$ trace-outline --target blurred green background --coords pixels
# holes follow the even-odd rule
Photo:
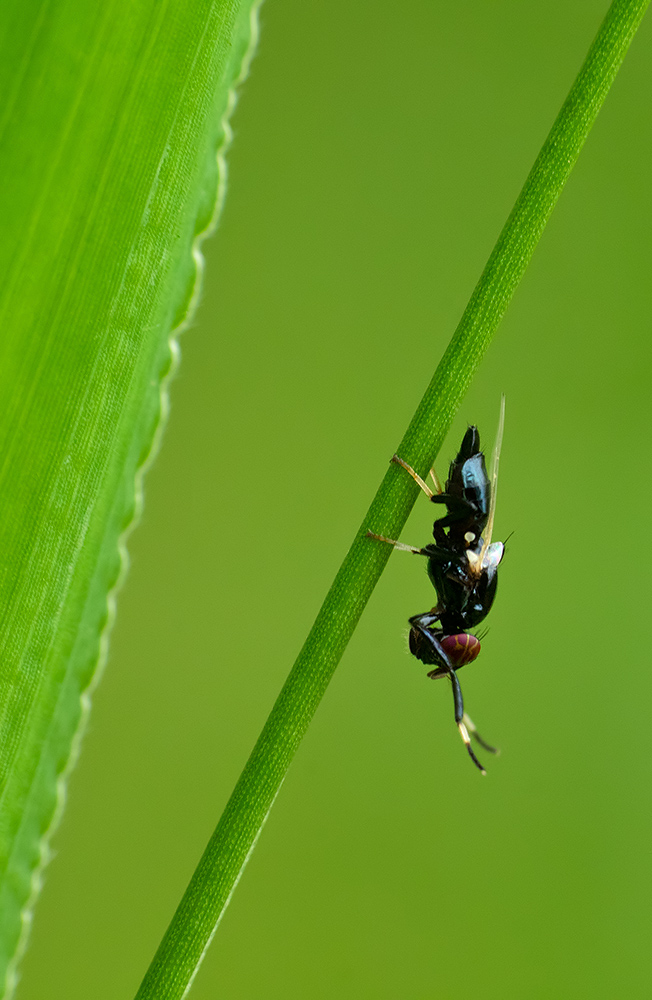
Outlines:
[[[219,233],[208,245],[203,305],[182,342],[183,363],[171,391],[171,416],[162,451],[147,479],[145,515],[130,543],[132,568],[120,600],[109,665],[99,689],[24,963],[19,1000],[106,1000],[132,996],[358,524],[465,305],[491,247],[608,6],[602,2],[368,2],[269,0],[261,11],[261,45],[235,115],[229,191]],[[493,442],[501,391],[508,401],[496,530],[511,537],[482,658],[460,675],[469,711],[486,737],[503,747],[484,780],[470,764],[454,726],[450,691],[432,683],[406,650],[406,619],[433,602],[424,567],[400,553],[393,556],[291,771],[258,846],[192,991],[195,1000],[295,998],[602,998],[650,996],[651,680],[646,624],[652,596],[647,550],[650,509],[650,277],[652,21],[647,17],[438,463],[443,472],[468,421],[478,423],[487,446]],[[420,500],[403,538],[420,545],[430,537],[432,509]]]

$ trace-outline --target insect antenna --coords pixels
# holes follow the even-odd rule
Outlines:
[[[510,539],[514,536],[515,532],[515,530],[511,531],[506,537],[503,544],[505,549],[506,552],[507,550],[507,544]]]

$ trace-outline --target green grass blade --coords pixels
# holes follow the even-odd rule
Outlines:
[[[289,766],[391,551],[365,537],[367,529],[397,538],[419,492],[414,482],[394,465],[390,467],[272,711],[137,994],[137,1000],[177,1000],[185,995],[258,837]],[[424,476],[437,455],[455,412],[526,267],[646,9],[648,0],[615,0],[610,9],[501,234],[449,346],[397,451]]]
[[[217,149],[223,144],[233,85],[250,49],[252,0],[105,0],[100,4],[71,0],[6,0],[0,31],[0,87],[5,97],[0,115],[0,214],[4,227],[0,248],[2,338],[0,342],[0,551],[0,601],[3,611],[0,627],[0,981],[10,993],[50,834],[61,807],[65,775],[75,752],[110,618],[111,593],[121,573],[120,541],[138,506],[136,479],[151,449],[164,406],[160,389],[176,355],[168,337],[189,311],[197,280],[197,239],[214,218],[218,189]]]

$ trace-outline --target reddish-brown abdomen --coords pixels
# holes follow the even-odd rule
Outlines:
[[[480,641],[474,635],[467,633],[461,633],[459,634],[446,636],[440,640],[442,646],[454,667],[460,667],[473,661],[479,654],[481,647]]]

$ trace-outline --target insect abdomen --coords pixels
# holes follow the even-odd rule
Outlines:
[[[455,668],[460,667],[475,660],[479,654],[481,649],[480,641],[474,635],[467,633],[461,633],[459,634],[446,636],[439,641],[446,654]]]

